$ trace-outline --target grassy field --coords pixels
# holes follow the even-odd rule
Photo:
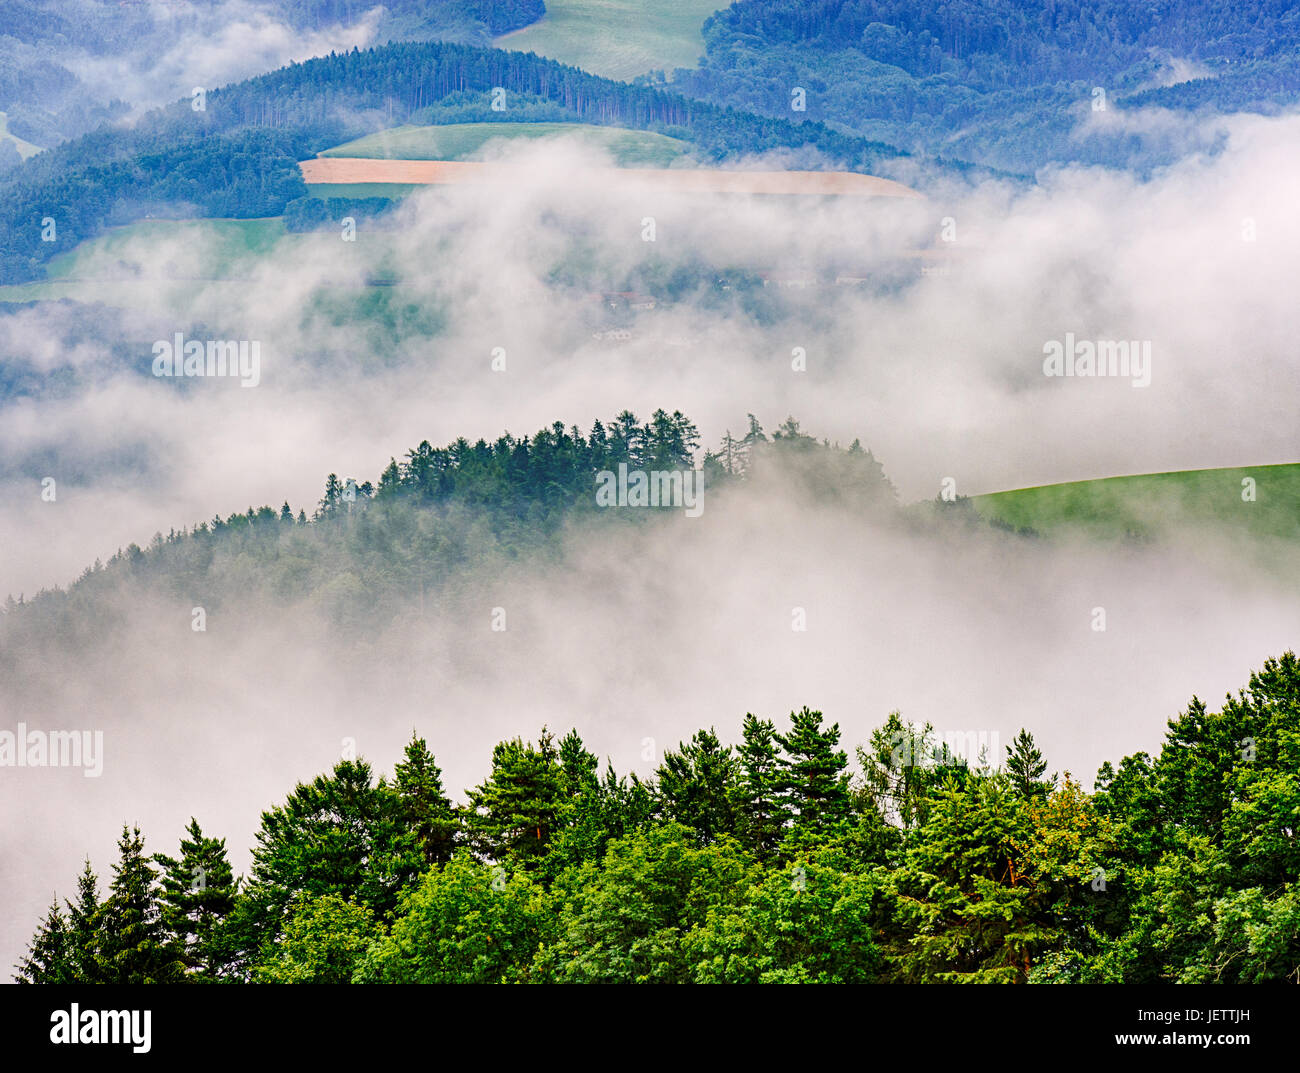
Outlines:
[[[53,258],[47,266],[48,281],[0,287],[0,301],[31,301],[66,297],[94,301],[105,284],[119,291],[122,284],[136,284],[146,290],[157,287],[157,279],[201,278],[206,279],[240,278],[249,275],[257,260],[287,238],[282,218],[248,220],[142,221],[114,229]],[[145,242],[172,243],[183,263],[144,263],[139,258]]]
[[[656,69],[670,71],[675,67],[695,67],[704,50],[701,28],[704,20],[716,10],[730,5],[719,0],[547,0],[545,16],[533,25],[495,39],[497,47],[535,53],[611,78],[627,80]]]
[[[307,183],[308,196],[319,198],[399,198],[422,188],[421,184],[375,182],[377,183]]]
[[[588,143],[607,150],[618,165],[626,167],[667,167],[689,149],[688,143],[651,132],[582,124],[552,123],[477,123],[427,126],[403,126],[379,132],[324,151],[321,156],[417,160],[469,160],[493,139],[577,137]]]
[[[132,246],[139,241],[171,241],[204,250],[204,274],[220,277],[239,261],[255,258],[270,251],[285,233],[283,221],[278,217],[265,219],[176,221],[147,220],[116,228],[101,236],[51,260],[47,270],[51,280],[99,275],[108,267],[121,269],[120,260],[129,267]],[[150,267],[141,265],[142,272]]]
[[[1294,542],[1300,535],[1300,463],[1254,467],[1199,470],[1112,478],[1036,487],[972,497],[973,505],[982,516],[1017,528],[1028,527],[1044,534],[1072,532],[1093,538],[1156,537],[1163,531],[1179,528],[1245,532],[1254,537],[1273,537]],[[1254,479],[1255,502],[1243,501],[1243,479]]]

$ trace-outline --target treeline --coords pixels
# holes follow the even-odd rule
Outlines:
[[[454,804],[426,740],[414,733],[390,779],[349,757],[263,813],[248,876],[235,879],[224,844],[191,819],[176,855],[148,854],[139,828],[124,827],[107,892],[87,861],[74,897],[52,903],[15,975],[22,982],[389,982],[824,982],[1275,982],[1300,980],[1300,857],[1294,827],[1300,804],[1300,663],[1290,651],[1251,675],[1247,689],[1212,713],[1198,699],[1170,723],[1159,757],[1139,753],[1102,767],[1091,794],[1067,774],[1047,776],[1047,762],[1026,730],[995,757],[893,715],[847,758],[838,726],[805,706],[779,725],[747,713],[736,746],[703,729],[656,758],[652,775],[619,774],[590,751],[577,733],[498,743],[485,780]]]
[[[915,149],[938,149],[998,167],[1030,172],[1048,163],[1077,161],[1146,168],[1171,160],[1169,149],[1121,135],[1071,138],[1073,128],[1092,106],[1092,89],[1102,87],[1108,95],[1107,108],[1161,105],[1183,109],[1210,103],[1224,111],[1277,109],[1300,98],[1300,27],[1286,3],[1230,7],[1204,0],[1183,0],[1157,5],[1098,0],[915,3],[905,0],[744,0],[714,14],[703,26],[707,53],[698,70],[676,70],[673,88],[719,103],[772,115],[789,115],[792,87],[805,88],[807,117],[835,123]],[[1201,82],[1154,91],[1177,62]]]
[[[813,146],[847,167],[863,171],[904,154],[894,147],[832,130],[824,125],[740,113],[658,87],[616,81],[528,53],[428,42],[396,44],[311,59],[212,93],[208,100],[213,123],[308,128],[329,120],[340,108],[381,110],[393,125],[455,93],[507,90],[506,111],[495,115],[509,120],[509,94],[553,101],[584,122],[653,130],[688,138],[716,158],[777,148]]]
[[[603,471],[702,469],[706,497],[762,480],[781,480],[811,501],[843,503],[866,512],[892,511],[897,494],[876,457],[856,440],[846,448],[810,436],[790,417],[769,435],[751,414],[744,435],[726,434],[716,448],[701,452],[699,430],[685,414],[659,409],[644,422],[627,410],[585,432],[558,421],[530,436],[501,435],[493,441],[459,438],[440,448],[425,441],[392,460],[376,480],[327,475],[321,498],[312,511],[265,505],[156,535],[143,547],[135,543],[88,567],[69,587],[43,590],[31,598],[7,596],[0,615],[0,674],[17,674],[25,655],[74,637],[92,645],[111,597],[129,591],[130,600],[150,591],[198,602],[212,611],[271,591],[284,607],[315,600],[339,629],[392,623],[419,594],[436,592],[471,570],[511,561],[552,547],[565,527],[594,519],[604,524],[645,525],[681,512],[665,508],[613,511],[596,504],[597,474]]]
[[[40,154],[8,172],[0,184],[0,283],[39,279],[46,261],[109,226],[152,215],[255,217],[281,214],[289,202],[307,194],[295,163],[344,140],[426,115],[451,95],[466,109],[468,95],[478,94],[483,104],[497,86],[507,90],[506,111],[491,114],[500,119],[532,118],[540,102],[551,102],[565,114],[585,122],[659,131],[696,142],[703,157],[716,159],[780,148],[811,146],[849,170],[877,171],[882,163],[907,154],[890,146],[824,126],[738,112],[660,89],[608,80],[536,55],[453,44],[428,42],[395,44],[309,60],[151,113],[130,129],[104,128]],[[509,110],[510,94],[518,94],[527,106],[518,118]]]

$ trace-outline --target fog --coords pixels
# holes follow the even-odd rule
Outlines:
[[[529,434],[557,420],[587,428],[619,411],[682,410],[712,446],[755,414],[770,432],[789,414],[815,436],[870,446],[906,502],[934,498],[947,477],[965,494],[1111,475],[1296,461],[1293,255],[1300,233],[1292,176],[1300,162],[1300,118],[1216,120],[1227,146],[1141,182],[1103,170],[1060,170],[1030,189],[994,184],[945,191],[923,203],[672,198],[602,189],[583,179],[603,160],[588,146],[534,143],[508,151],[518,183],[426,192],[406,203],[398,230],[295,236],[211,281],[212,239],[189,227],[151,228],[80,271],[80,294],[105,303],[103,337],[74,329],[67,310],[43,305],[0,318],[0,355],[35,386],[0,399],[0,591],[33,596],[133,541],[265,502],[313,509],[328,472],[369,480],[419,442]],[[1265,660],[1296,644],[1300,603],[1249,548],[1192,527],[1147,546],[1023,540],[994,532],[939,533],[814,502],[783,483],[706,496],[703,515],[610,532],[572,531],[558,559],[471,571],[389,626],[361,638],[341,637],[309,606],[279,607],[271,597],[211,615],[205,634],[190,631],[190,602],[124,594],[111,638],[23,655],[24,673],[0,691],[0,725],[104,731],[104,770],[2,769],[0,958],[16,961],[54,892],[68,897],[87,853],[106,884],[121,822],[139,822],[151,851],[172,852],[189,816],[228,840],[238,872],[263,810],[338,760],[346,738],[381,771],[390,771],[413,727],[427,737],[455,794],[485,778],[496,739],[576,726],[595,753],[646,776],[663,750],[705,725],[734,741],[746,711],[777,719],[807,703],[840,724],[849,752],[893,711],[946,731],[1034,732],[1053,770],[1070,770],[1088,785],[1100,762],[1158,746],[1166,723],[1196,694],[1214,705]],[[611,290],[651,260],[799,274],[877,272],[924,248],[951,270],[886,287],[833,285],[780,292],[782,312],[769,324],[713,290],[636,315],[628,341],[594,340],[587,289]],[[260,381],[170,381],[150,376],[151,344],[202,324],[211,338],[260,341]],[[1044,344],[1066,338],[1150,342],[1150,386],[1119,377],[1045,377]],[[332,317],[331,302],[380,291],[435,312],[441,327],[425,334]],[[551,274],[581,260],[604,286],[559,286]],[[394,288],[364,288],[371,275],[402,279]],[[492,608],[506,608],[508,629],[491,632]],[[1106,632],[1091,629],[1096,607],[1106,608]],[[55,478],[57,499],[42,499],[43,478]]]
[[[143,11],[136,6],[118,14],[111,5],[84,0],[59,12],[72,23],[84,22],[111,28],[120,46],[100,56],[81,48],[62,48],[56,59],[79,78],[78,93],[96,104],[116,99],[130,104],[132,116],[190,95],[196,87],[209,90],[314,57],[382,43],[378,30],[383,12],[382,5],[359,5],[352,20],[312,31],[294,28],[272,6],[249,0],[219,0],[213,3],[192,3],[181,0],[152,0]],[[114,14],[125,22],[114,23]]]

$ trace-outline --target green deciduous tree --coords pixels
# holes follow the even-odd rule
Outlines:
[[[554,918],[542,890],[522,868],[508,873],[505,866],[483,864],[462,851],[445,865],[429,869],[418,888],[408,892],[389,936],[378,939],[356,969],[354,980],[364,983],[486,983],[517,982],[529,979],[531,962]]]
[[[263,959],[253,970],[253,980],[268,983],[350,984],[356,965],[378,935],[373,914],[368,907],[352,903],[335,894],[305,895],[294,906],[280,942],[265,951]]]

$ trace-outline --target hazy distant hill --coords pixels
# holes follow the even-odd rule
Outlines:
[[[0,8],[0,112],[8,112],[9,134],[45,148],[91,130],[101,122],[119,119],[136,107],[153,105],[188,94],[195,83],[210,88],[338,48],[400,40],[443,40],[487,46],[493,37],[525,27],[545,14],[544,0],[387,0],[383,4],[352,0],[254,0],[250,3],[209,0],[185,5],[144,3],[139,0],[7,0]]]
[[[793,90],[801,88],[807,116],[916,150],[927,150],[1017,171],[1070,161],[1146,168],[1173,160],[1188,148],[1184,140],[1143,139],[1115,122],[1117,112],[1151,104],[1177,110],[1274,111],[1300,99],[1300,10],[1285,1],[1227,5],[1209,0],[1172,0],[1157,4],[1107,0],[744,0],[714,14],[703,27],[707,53],[701,66],[675,70],[676,88],[717,102],[772,115],[791,115]],[[1074,136],[1076,126],[1090,119],[1100,128],[1084,139]]]

